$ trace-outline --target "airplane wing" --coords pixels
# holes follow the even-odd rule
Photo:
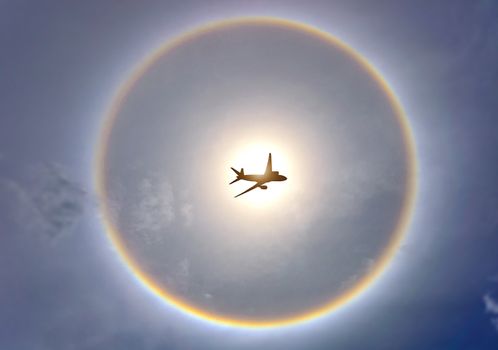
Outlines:
[[[236,178],[236,179],[230,182],[229,185],[230,185],[242,179],[238,178]]]
[[[259,182],[257,183],[253,186],[249,188],[243,192],[235,196],[235,198],[236,198],[248,192],[253,190],[262,185],[263,184]]]
[[[265,172],[265,175],[269,175],[272,171],[272,157],[270,152],[269,154],[267,164]]]

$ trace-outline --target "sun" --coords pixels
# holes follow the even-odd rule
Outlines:
[[[287,153],[281,146],[270,142],[263,141],[243,145],[231,154],[226,169],[226,178],[227,184],[236,178],[236,174],[229,168],[232,167],[239,171],[242,167],[245,174],[263,174],[265,170],[269,153],[272,153],[273,163],[273,170],[278,172],[282,175],[287,176],[288,181],[267,183],[267,189],[262,189],[258,188],[247,193],[233,200],[245,205],[256,208],[266,207],[282,200],[289,192],[289,188],[292,182],[292,173],[290,159]],[[252,186],[255,182],[243,181],[243,180],[226,187],[232,197]]]

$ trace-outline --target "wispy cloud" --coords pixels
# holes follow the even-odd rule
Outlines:
[[[485,305],[486,312],[496,314],[498,314],[498,301],[492,298],[489,294],[485,294],[483,297],[483,301]]]
[[[138,200],[131,213],[133,230],[136,234],[141,236],[147,244],[153,244],[163,239],[162,231],[166,229],[174,222],[176,217],[175,202],[175,196],[171,184],[167,181],[160,179],[157,175],[142,179],[138,186]]]
[[[185,193],[179,193],[174,191],[174,187],[169,181],[165,180],[158,176],[152,175],[142,180],[138,186],[138,201],[132,213],[134,231],[142,236],[149,241],[153,241],[161,238],[160,232],[174,224],[180,224],[190,228],[194,220],[194,207],[192,203],[187,200]]]
[[[496,330],[497,332],[498,330],[498,318],[495,318],[491,319],[491,322],[494,327]]]
[[[4,192],[11,207],[12,218],[19,227],[25,230],[41,232],[47,237],[54,239],[70,234],[75,228],[84,212],[86,196],[86,192],[76,183],[67,176],[62,166],[57,164],[44,164],[36,170],[36,180],[31,183],[24,183],[8,178],[0,178],[0,191]]]
[[[193,207],[193,205],[189,203],[184,203],[181,208],[181,213],[184,219],[184,225],[188,227],[191,226],[194,218]]]
[[[78,222],[84,211],[84,203],[86,192],[78,185],[69,179],[61,165],[51,164],[42,169],[40,176],[40,180],[33,192],[33,202],[36,208],[42,216],[44,221],[47,225],[47,233],[52,237],[57,237],[68,233],[72,231]]]
[[[486,313],[490,313],[496,315],[498,315],[498,300],[495,299],[488,293],[483,296],[483,303],[484,301],[485,309]],[[490,321],[494,328],[498,331],[498,317],[491,317]]]

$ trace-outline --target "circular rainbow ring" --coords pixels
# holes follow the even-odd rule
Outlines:
[[[212,22],[174,38],[166,43],[143,60],[118,90],[105,116],[97,149],[95,178],[97,193],[102,204],[103,221],[107,235],[124,263],[135,278],[150,290],[155,295],[184,312],[203,320],[226,326],[246,328],[266,328],[286,326],[308,321],[327,314],[352,300],[368,288],[384,271],[394,256],[403,238],[409,223],[414,206],[417,189],[417,162],[414,141],[408,120],[397,98],[387,83],[383,78],[366,59],[335,37],[327,33],[309,25],[285,19],[269,17],[244,17]],[[368,274],[364,276],[349,290],[320,307],[292,317],[280,319],[258,320],[237,319],[208,312],[193,306],[177,298],[155,284],[154,280],[143,272],[137,262],[128,254],[117,228],[110,218],[110,209],[106,204],[107,193],[105,185],[105,166],[108,140],[113,125],[123,102],[127,97],[134,85],[143,75],[159,58],[168,53],[178,46],[210,31],[229,28],[234,26],[247,25],[268,25],[303,31],[339,48],[357,62],[373,77],[388,99],[397,117],[403,136],[405,148],[407,155],[407,174],[405,187],[406,191],[403,207],[394,230],[390,241]]]

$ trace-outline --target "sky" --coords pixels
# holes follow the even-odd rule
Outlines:
[[[498,172],[494,155],[498,145],[496,118],[498,78],[498,5],[493,1],[357,1],[88,1],[77,3],[58,1],[3,1],[0,7],[0,280],[0,348],[14,349],[495,349],[498,345]],[[179,35],[207,23],[242,16],[270,16],[304,23],[333,35],[363,57],[389,85],[404,110],[415,143],[417,188],[415,203],[401,243],[380,276],[354,299],[323,317],[295,325],[262,330],[231,327],[200,319],[164,301],[133,274],[123,261],[123,255],[109,235],[108,207],[112,207],[113,219],[144,269],[189,302],[234,316],[285,314],[284,310],[318,302],[377,260],[379,243],[386,240],[407,192],[399,189],[406,180],[407,164],[399,129],[386,97],[365,70],[339,49],[295,32],[275,29],[224,31],[211,42],[208,34],[159,59],[156,70],[145,74],[120,109],[108,141],[104,178],[112,194],[99,196],[95,176],[105,122],[114,98],[135,69],[158,48]],[[229,166],[244,167],[243,144],[254,139],[269,143],[252,172],[264,167],[267,148],[274,147],[274,166],[290,179],[232,204],[237,190],[224,185],[233,178]],[[318,162],[324,175],[315,180],[305,169]],[[237,64],[253,64],[252,71],[237,70]],[[368,118],[351,119],[365,108]],[[288,211],[276,210],[291,201],[294,206]],[[260,207],[275,192],[276,200]],[[367,226],[375,235],[360,234]],[[348,233],[341,236],[326,234],[331,231]],[[297,71],[293,64],[309,63]],[[214,101],[229,100],[220,108]],[[257,94],[262,79],[264,91]]]

